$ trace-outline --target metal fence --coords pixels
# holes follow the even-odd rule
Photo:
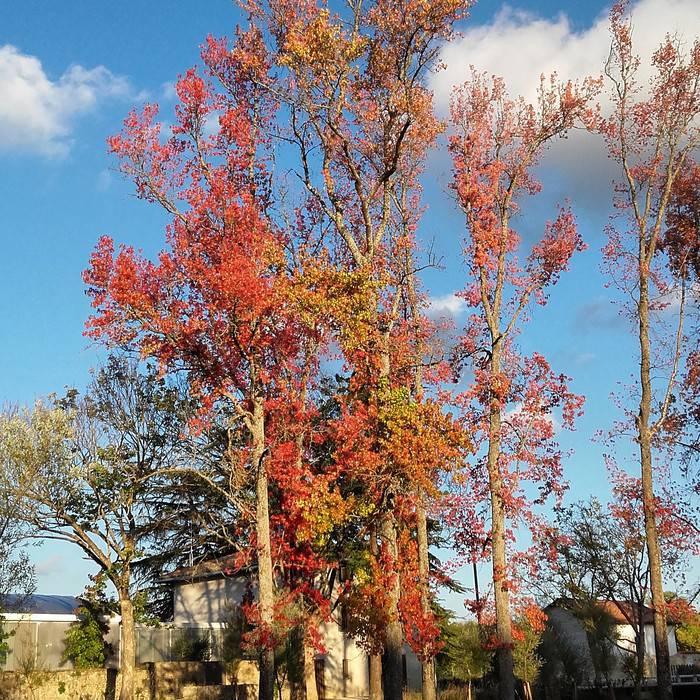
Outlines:
[[[65,634],[71,623],[54,621],[20,621],[3,623],[4,631],[11,634],[6,641],[10,650],[1,666],[0,670],[11,671],[51,670],[72,669],[72,662],[63,660]],[[225,630],[220,628],[136,627],[136,651],[137,663],[187,660],[222,661]],[[112,653],[105,664],[109,667],[117,667],[119,663],[119,626],[114,624],[105,639],[111,644]]]
[[[216,661],[222,661],[225,630],[208,628],[138,627],[136,631],[136,647],[137,663],[187,660]]]

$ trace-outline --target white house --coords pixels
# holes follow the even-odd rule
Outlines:
[[[217,628],[223,627],[232,605],[239,605],[242,601],[249,582],[244,573],[228,573],[232,568],[225,560],[210,560],[191,567],[180,568],[161,579],[171,584],[173,593],[174,627]],[[318,686],[326,700],[337,698],[363,698],[369,696],[369,662],[367,653],[344,631],[340,611],[331,620],[322,626],[321,633],[326,653],[316,655],[315,663]],[[404,683],[408,689],[420,691],[422,678],[420,663],[411,649],[405,644],[404,653]]]
[[[584,625],[565,604],[558,601],[545,608],[551,626],[578,654],[586,668],[586,675],[590,684],[595,681],[595,672],[591,653]],[[624,658],[635,651],[636,646],[634,628],[629,622],[631,615],[630,604],[625,602],[598,601],[597,605],[608,615],[615,624],[615,633],[616,641],[614,649],[615,665],[610,675],[610,680],[616,682],[628,682],[630,678],[623,664]],[[642,611],[642,620],[644,632],[645,658],[645,678],[656,678],[655,636],[653,622],[653,610],[645,605]],[[677,648],[674,626],[668,625],[667,630],[669,649],[671,657],[677,654]]]

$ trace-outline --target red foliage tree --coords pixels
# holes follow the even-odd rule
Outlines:
[[[274,62],[280,71],[273,87],[288,111],[289,129],[282,134],[294,148],[300,179],[311,201],[330,226],[333,256],[339,267],[366,274],[372,285],[364,312],[352,319],[342,341],[345,359],[353,376],[353,386],[345,404],[345,418],[355,426],[357,433],[369,435],[380,428],[383,400],[405,382],[392,363],[402,301],[402,291],[415,271],[406,269],[405,202],[413,203],[420,166],[443,126],[433,115],[431,94],[425,83],[429,68],[436,63],[440,42],[452,36],[453,26],[470,5],[469,0],[444,0],[429,3],[413,0],[375,0],[369,3],[352,1],[335,13],[317,1],[272,0],[246,3],[255,21],[272,40]],[[376,483],[392,483],[375,504],[377,535],[393,559],[392,569],[397,570],[399,524],[392,506],[398,494],[409,492],[412,487],[398,478],[403,473],[380,455],[370,455],[383,441],[375,434],[368,442],[366,469],[376,468]],[[376,617],[387,621],[383,636],[385,697],[399,700],[402,693],[401,661],[403,641],[399,607],[401,596],[400,577],[395,576],[385,601],[388,609]],[[375,700],[381,695],[381,658],[375,653],[370,661],[370,695]],[[435,682],[423,683],[424,698],[434,698]],[[421,561],[427,562],[427,540],[421,540]]]
[[[230,430],[243,430],[245,448],[234,459],[253,476],[255,499],[252,545],[257,572],[258,602],[253,607],[260,658],[260,698],[269,700],[273,697],[275,603],[273,573],[273,546],[279,552],[281,540],[271,533],[270,474],[275,469],[282,488],[289,479],[301,479],[303,440],[288,425],[304,426],[308,420],[305,393],[317,361],[317,348],[323,343],[324,323],[306,312],[300,268],[291,263],[285,247],[289,242],[270,217],[271,189],[266,165],[269,124],[276,106],[259,87],[268,72],[268,62],[260,35],[253,30],[239,35],[233,47],[211,38],[203,49],[204,75],[192,69],[177,81],[176,123],[169,138],[161,134],[157,107],[148,104],[141,114],[133,113],[126,119],[123,133],[110,139],[110,149],[120,158],[122,171],[134,180],[140,198],[160,204],[173,218],[166,231],[166,246],[154,263],[128,246],[115,249],[111,238],[101,238],[84,275],[95,311],[87,324],[87,335],[105,342],[138,349],[142,356],[156,357],[164,371],[186,370],[191,391],[201,405],[203,421],[215,406],[223,404],[231,418]]]
[[[620,2],[611,9],[611,50],[605,72],[611,85],[612,114],[597,125],[607,142],[609,154],[619,165],[623,177],[616,187],[615,203],[623,223],[608,226],[609,241],[604,251],[609,278],[632,299],[629,311],[638,332],[640,366],[637,410],[627,409],[625,424],[631,427],[639,452],[647,546],[649,551],[659,698],[672,698],[669,653],[666,632],[666,618],[654,475],[660,459],[656,449],[670,447],[664,440],[664,429],[670,429],[680,369],[684,356],[684,324],[686,305],[685,277],[681,274],[681,284],[676,288],[666,272],[662,244],[664,224],[675,185],[687,170],[691,153],[700,141],[700,43],[697,39],[685,55],[678,38],[668,36],[654,54],[652,60],[652,76],[648,85],[641,85],[636,78],[641,63],[633,49],[631,20],[626,16],[627,2]],[[671,226],[673,233],[669,238],[671,268],[687,257],[675,243],[686,240],[680,228]],[[670,307],[677,290],[677,313]]]
[[[509,598],[514,583],[509,573],[508,544],[513,538],[511,527],[522,521],[534,522],[533,501],[528,497],[525,483],[536,483],[541,493],[534,503],[543,502],[550,493],[559,497],[565,487],[561,467],[561,453],[555,440],[556,412],[561,412],[562,427],[571,428],[584,400],[568,390],[568,377],[553,373],[543,355],[521,356],[514,340],[532,302],[545,305],[548,292],[568,266],[571,255],[584,247],[570,209],[561,207],[553,222],[548,222],[543,235],[522,258],[523,242],[512,226],[514,214],[520,210],[523,197],[541,190],[531,171],[551,140],[591,117],[589,102],[598,85],[588,80],[581,86],[542,79],[536,105],[508,98],[503,82],[473,73],[472,78],[454,93],[451,116],[456,132],[449,141],[454,163],[454,190],[466,217],[467,235],[462,248],[472,282],[461,295],[474,310],[461,337],[456,364],[458,370],[467,358],[471,359],[474,377],[469,388],[458,398],[467,425],[473,432],[480,455],[472,471],[470,505],[464,512],[464,529],[472,530],[480,499],[487,501],[489,526],[476,528],[486,532],[487,540],[480,545],[481,551],[491,553],[498,648],[500,698],[511,700],[514,696],[511,613]],[[469,537],[470,557],[478,549]]]

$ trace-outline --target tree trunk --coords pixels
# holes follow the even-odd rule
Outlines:
[[[384,700],[402,700],[403,690],[403,634],[401,622],[399,618],[400,584],[399,574],[396,570],[398,559],[398,551],[396,525],[393,514],[390,510],[382,517],[381,530],[382,540],[387,548],[394,568],[394,579],[389,591],[388,598],[389,602],[387,611],[388,619],[385,637],[384,672]]]
[[[512,632],[507,575],[507,558],[505,528],[505,509],[503,499],[503,483],[499,465],[501,425],[501,405],[493,399],[489,411],[489,439],[487,459],[490,493],[492,524],[492,567],[496,618],[498,677],[499,675],[499,700],[515,700],[515,687]],[[493,378],[501,372],[501,346],[497,341],[493,348],[491,362],[491,373]]]
[[[657,696],[660,700],[671,700],[673,696],[670,668],[670,657],[668,644],[666,607],[663,589],[661,558],[656,518],[655,499],[653,484],[650,419],[652,398],[650,359],[651,355],[649,331],[649,302],[648,273],[640,262],[639,323],[641,397],[637,424],[640,453],[645,533],[649,562],[655,637]],[[645,261],[643,244],[640,240],[640,261]]]
[[[419,572],[421,591],[421,606],[423,614],[427,616],[432,612],[430,603],[429,582],[429,549],[427,527],[427,517],[422,493],[417,493],[417,537]],[[436,684],[434,659],[432,656],[422,662],[422,700],[436,700]]]
[[[250,425],[252,441],[252,452],[253,468],[256,472],[256,529],[260,623],[265,637],[270,634],[273,627],[273,611],[274,601],[269,516],[268,480],[265,462],[265,424],[262,398],[256,396],[253,401],[253,410]],[[273,700],[275,675],[274,651],[269,644],[261,644],[259,660],[259,700]]]
[[[121,683],[120,700],[134,700],[135,694],[135,671],[136,661],[135,638],[134,609],[128,590],[119,592],[121,623],[120,656],[120,667]]]
[[[305,639],[304,644],[303,662],[304,670],[304,680],[306,700],[318,700],[318,693],[316,680],[315,663],[315,648]]]
[[[369,677],[369,700],[382,700],[382,662],[381,655],[377,654],[370,654],[369,659],[369,667],[368,671]],[[373,557],[378,557],[378,547],[375,528],[373,525],[370,531],[370,551]]]
[[[290,700],[305,700],[305,629],[303,624],[299,624],[290,631],[286,646],[287,662],[287,677],[289,688]]]
[[[644,620],[644,615],[643,606],[638,606],[638,622],[639,628],[636,632],[635,641],[635,647],[636,663],[634,685],[634,693],[636,700],[641,700],[641,690],[644,677],[645,645]]]

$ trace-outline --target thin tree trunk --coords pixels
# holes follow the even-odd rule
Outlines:
[[[499,465],[501,425],[501,407],[495,399],[491,404],[489,412],[489,439],[487,459],[490,493],[492,524],[492,566],[498,647],[497,652],[499,683],[499,700],[514,700],[515,692],[512,631],[507,576],[507,558],[505,528],[505,509],[503,499],[503,483]],[[491,362],[491,376],[497,376],[501,370],[501,351],[500,344],[496,343],[493,348]]]
[[[421,489],[417,489],[416,496],[416,529],[421,607],[422,613],[426,618],[432,614],[429,585],[430,570],[429,565],[429,547],[425,496]],[[409,248],[406,255],[406,284],[411,315],[414,329],[416,346],[415,353],[414,392],[416,402],[420,402],[423,397],[423,350],[420,338],[420,310],[417,297],[412,250]],[[424,658],[421,664],[422,680],[422,700],[436,700],[436,678],[434,657]]]
[[[136,663],[134,609],[128,590],[119,591],[121,621],[120,660],[120,669],[121,683],[120,700],[134,700],[135,694],[135,669]]]
[[[388,549],[394,569],[393,583],[388,592],[388,621],[385,635],[384,674],[384,700],[402,700],[403,690],[403,665],[402,661],[403,651],[403,632],[401,622],[399,618],[400,580],[396,567],[398,560],[398,550],[396,526],[393,514],[390,510],[383,515],[381,526],[382,539]]]
[[[673,696],[670,668],[670,657],[668,644],[666,607],[663,589],[661,558],[656,518],[655,499],[653,484],[650,420],[652,393],[650,360],[648,272],[642,269],[643,263],[640,263],[639,324],[641,397],[637,424],[640,453],[644,518],[647,549],[649,558],[650,582],[654,620],[656,662],[657,696],[660,700],[671,700]],[[640,241],[640,262],[645,260],[643,245]]]
[[[382,662],[381,655],[377,654],[370,654],[369,659],[369,700],[382,700]],[[370,551],[373,557],[378,557],[378,547],[375,527],[373,525],[370,531]]]
[[[419,572],[421,591],[421,606],[423,614],[427,616],[432,612],[430,603],[429,584],[429,548],[427,528],[427,516],[422,494],[420,492],[417,496],[417,507],[416,511],[417,521],[417,537]],[[421,667],[422,673],[422,700],[436,700],[436,683],[434,657],[423,660]]]
[[[306,700],[318,700],[318,695],[316,679],[315,664],[315,648],[305,639],[303,654],[303,669]]]
[[[643,606],[638,606],[638,622],[639,628],[636,634],[635,644],[636,664],[635,675],[634,692],[636,700],[641,700],[641,689],[644,676],[645,646],[645,640],[643,614],[644,616]]]
[[[273,628],[273,580],[270,537],[268,480],[265,462],[265,427],[262,397],[255,397],[250,425],[253,447],[252,451],[253,467],[256,471],[256,526],[258,577],[260,623],[267,635]],[[273,700],[275,674],[274,651],[269,644],[261,645],[259,660],[260,667],[259,700]]]
[[[388,550],[394,570],[394,581],[388,592],[388,604],[386,614],[388,621],[385,633],[385,650],[383,664],[383,700],[402,700],[403,692],[403,632],[399,614],[399,606],[401,594],[401,584],[397,569],[398,561],[398,548],[396,524],[393,511],[393,507],[390,503],[385,506],[386,510],[381,519],[381,534],[383,542]],[[390,357],[387,349],[380,354],[380,381],[388,381],[390,372]],[[389,339],[385,332],[384,343],[388,345]]]

